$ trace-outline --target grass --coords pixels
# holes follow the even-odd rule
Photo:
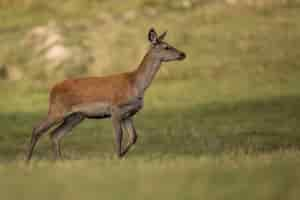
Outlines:
[[[267,155],[251,156],[243,154],[237,155],[223,155],[216,158],[205,156],[195,158],[187,156],[183,157],[156,159],[158,158],[132,158],[121,161],[109,158],[69,161],[54,164],[48,161],[41,161],[35,162],[29,167],[19,163],[0,167],[1,180],[6,183],[1,186],[1,195],[9,199],[70,199],[81,199],[85,198],[92,199],[102,198],[111,199],[197,199],[201,198],[208,199],[237,199],[241,198],[248,199],[297,199],[299,194],[297,185],[300,180],[299,173],[294,174],[299,164],[299,152],[281,152],[275,154]]]
[[[63,143],[65,160],[54,163],[48,137],[43,138],[36,150],[33,161],[29,167],[22,162],[27,148],[32,127],[46,112],[47,93],[45,89],[25,86],[25,88],[10,85],[4,88],[11,88],[5,95],[8,101],[1,101],[2,112],[0,116],[2,124],[0,142],[1,161],[0,172],[2,186],[0,190],[1,195],[8,199],[70,199],[95,198],[120,199],[197,199],[201,198],[210,199],[297,199],[299,195],[298,189],[300,178],[297,172],[299,165],[299,146],[300,142],[299,131],[299,92],[290,85],[266,85],[259,88],[253,88],[250,93],[243,87],[224,92],[224,85],[212,84],[207,88],[202,88],[199,96],[192,94],[202,85],[208,85],[201,81],[159,81],[153,85],[146,97],[145,109],[135,117],[139,138],[138,143],[125,159],[119,160],[114,156],[113,135],[110,121],[86,121],[74,130],[72,135],[65,138]],[[25,96],[30,96],[29,100],[21,98]],[[184,91],[181,96],[177,91]]]
[[[58,8],[56,0],[51,3],[30,4],[23,8],[16,6],[0,10],[0,19],[7,19],[1,28],[5,30],[0,38],[3,44],[0,48],[0,62],[7,63],[29,71],[23,81],[0,81],[0,195],[2,199],[136,199],[298,199],[300,179],[298,171],[300,161],[299,157],[300,137],[300,68],[298,48],[300,40],[299,8],[297,1],[263,7],[258,7],[241,4],[229,5],[222,3],[200,3],[190,8],[182,8],[175,3],[164,1],[162,5],[155,1],[132,1],[128,4],[116,8],[113,2],[102,2],[90,1],[86,5],[78,0],[72,2],[68,1]],[[69,44],[85,44],[95,59],[92,65],[94,74],[104,74],[129,70],[136,66],[146,49],[146,30],[153,25],[160,31],[168,29],[167,41],[186,52],[188,56],[186,60],[182,62],[164,64],[157,78],[146,94],[144,108],[134,119],[139,137],[138,142],[125,159],[119,160],[115,157],[113,131],[109,120],[87,120],[74,129],[72,135],[66,136],[63,140],[64,161],[54,162],[48,137],[42,138],[36,149],[33,161],[28,167],[23,161],[28,145],[32,128],[47,112],[48,88],[56,81],[53,74],[45,80],[32,76],[41,66],[32,61],[32,54],[24,50],[20,42],[24,34],[34,27],[48,22],[55,19],[64,29]],[[125,20],[124,15],[132,10],[137,12],[137,17],[132,20]],[[156,9],[158,13],[154,16],[149,15],[149,7]],[[78,14],[80,9],[91,11]],[[82,77],[88,74],[75,74]],[[100,68],[105,64],[106,68]]]

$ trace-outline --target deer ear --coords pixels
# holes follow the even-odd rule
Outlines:
[[[153,44],[157,44],[158,40],[157,34],[153,28],[152,27],[149,31],[148,36],[149,41]]]
[[[162,41],[165,37],[167,35],[167,31],[166,31],[162,33],[158,38],[159,41]]]

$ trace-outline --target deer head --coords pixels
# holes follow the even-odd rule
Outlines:
[[[148,36],[148,38],[151,44],[151,54],[160,60],[160,61],[164,62],[176,60],[183,60],[186,56],[184,52],[178,50],[174,47],[162,40],[166,37],[167,32],[162,33],[159,37],[156,32],[152,27],[149,31]]]

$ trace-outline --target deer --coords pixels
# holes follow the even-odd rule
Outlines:
[[[25,160],[30,161],[35,147],[40,137],[49,131],[49,133],[55,160],[62,159],[62,155],[60,142],[62,138],[85,119],[98,119],[111,118],[113,128],[115,135],[115,146],[117,157],[122,158],[137,141],[137,133],[133,123],[133,116],[143,108],[145,91],[149,88],[162,63],[177,60],[182,60],[186,58],[186,54],[164,41],[167,32],[164,32],[159,36],[153,28],[149,28],[148,39],[150,43],[150,47],[137,68],[129,72],[99,77],[87,77],[72,79],[67,79],[54,85],[50,92],[48,113],[45,119],[43,120],[33,128],[29,149]],[[122,149],[123,134],[124,130],[128,135],[128,142]]]

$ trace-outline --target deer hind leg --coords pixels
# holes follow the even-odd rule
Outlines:
[[[55,120],[48,117],[47,119],[41,122],[33,129],[31,139],[29,150],[27,156],[27,161],[30,161],[35,147],[40,137],[46,133],[51,127],[60,122],[60,120]]]
[[[123,129],[125,129],[129,136],[129,141],[127,145],[123,151],[122,154],[122,156],[124,156],[136,142],[137,140],[137,135],[136,130],[134,126],[133,122],[131,118],[129,118],[124,120],[123,119],[122,125]]]
[[[60,158],[61,160],[62,156],[60,142],[61,138],[69,132],[77,125],[81,122],[82,122],[84,118],[83,114],[79,113],[73,113],[65,118],[62,124],[55,129],[50,133],[50,137],[52,142],[52,146],[55,158],[55,159]]]

